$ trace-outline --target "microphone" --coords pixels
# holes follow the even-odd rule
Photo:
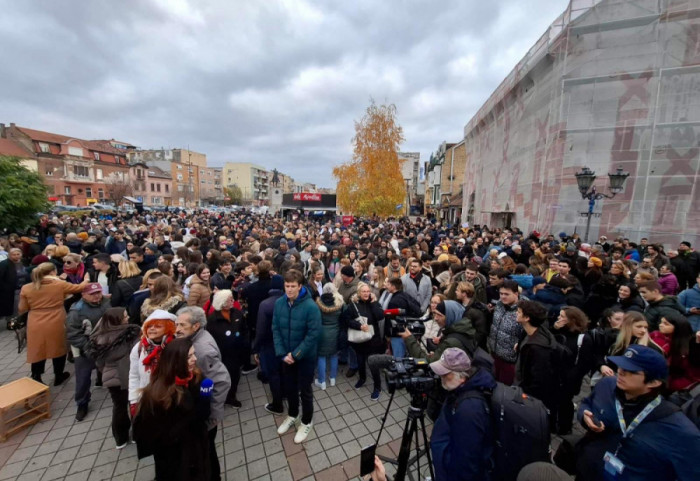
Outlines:
[[[204,398],[210,398],[213,392],[213,390],[214,384],[212,380],[208,378],[204,378],[206,379],[203,379],[200,385],[200,396]]]
[[[384,311],[384,315],[387,316],[404,316],[406,313],[405,309],[398,308],[394,308],[392,309],[385,309]]]
[[[395,358],[392,356],[384,354],[375,354],[369,356],[367,362],[370,368],[371,369],[375,368],[379,369],[383,369],[391,367],[394,363]]]

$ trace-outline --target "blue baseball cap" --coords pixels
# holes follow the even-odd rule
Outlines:
[[[631,372],[644,372],[651,378],[655,380],[665,380],[668,375],[668,367],[665,358],[659,353],[653,349],[645,346],[635,344],[627,348],[622,356],[612,356],[607,359],[612,362],[618,367]]]

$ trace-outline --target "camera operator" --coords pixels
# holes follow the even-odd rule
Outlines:
[[[379,302],[384,310],[391,309],[401,309],[405,310],[407,316],[412,317],[418,317],[422,314],[419,303],[403,291],[403,284],[400,278],[393,278],[385,280],[386,289],[380,297]],[[405,357],[406,351],[403,340],[399,337],[392,337],[391,342],[392,352],[394,357],[401,358]]]
[[[447,300],[439,303],[436,308],[433,314],[435,322],[440,326],[441,330],[440,340],[435,351],[426,355],[421,349],[419,342],[408,329],[404,330],[400,335],[403,339],[407,349],[409,356],[416,358],[424,357],[430,361],[438,359],[446,349],[453,347],[461,349],[467,352],[473,353],[476,348],[476,343],[475,339],[476,331],[469,318],[462,318],[464,311],[464,307],[457,302]]]
[[[430,443],[436,481],[480,480],[488,478],[488,473],[491,463],[493,436],[487,398],[481,393],[495,389],[496,383],[492,375],[485,370],[472,367],[470,357],[461,349],[451,347],[444,350],[440,359],[430,364],[431,370],[441,377],[441,385],[449,393],[433,429]]]

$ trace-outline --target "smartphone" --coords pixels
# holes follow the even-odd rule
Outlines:
[[[373,444],[362,448],[361,452],[360,467],[360,476],[364,476],[370,474],[374,471],[375,462],[375,458],[376,444]]]

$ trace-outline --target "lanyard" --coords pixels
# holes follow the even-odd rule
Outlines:
[[[662,399],[661,396],[658,396],[648,404],[632,421],[628,428],[623,415],[622,407],[618,399],[615,399],[615,405],[619,423],[623,435],[623,439],[628,437],[649,414],[660,404]],[[616,456],[621,446],[621,442],[615,453]]]

